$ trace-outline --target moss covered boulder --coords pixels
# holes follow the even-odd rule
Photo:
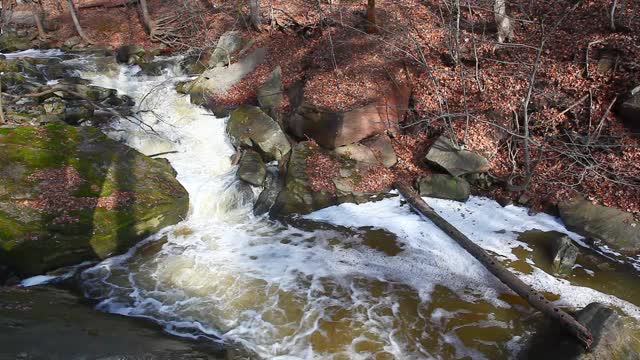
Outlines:
[[[430,197],[453,200],[462,202],[466,202],[470,195],[470,184],[464,179],[446,174],[434,174],[423,177],[418,180],[418,186],[420,195]]]
[[[3,160],[0,166],[0,264],[9,266],[23,275],[38,274],[58,267],[93,259],[101,259],[125,251],[138,241],[165,227],[181,220],[188,212],[188,194],[175,178],[169,164],[154,160],[128,147],[108,138],[101,131],[91,128],[77,128],[55,122],[43,127],[0,128],[0,156]]]
[[[336,152],[320,148],[315,142],[305,141],[297,144],[293,149],[289,162],[283,188],[271,210],[271,214],[279,216],[294,214],[306,214],[330,206],[346,202],[357,203],[363,203],[384,198],[390,188],[393,178],[389,170],[378,164],[374,164],[354,160]]]

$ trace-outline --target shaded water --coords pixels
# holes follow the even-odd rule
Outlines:
[[[147,154],[176,151],[166,156],[178,172],[178,178],[190,193],[191,207],[189,216],[182,223],[166,229],[122,256],[111,258],[82,273],[82,286],[87,297],[99,300],[99,310],[154,319],[172,333],[182,336],[220,338],[239,342],[266,358],[340,359],[511,358],[540,322],[539,315],[514,295],[434,225],[421,219],[396,197],[361,205],[345,204],[308,215],[294,227],[253,216],[251,209],[257,190],[236,182],[230,159],[233,151],[225,133],[225,119],[217,119],[174,91],[174,83],[179,79],[170,68],[163,77],[135,77],[136,67],[122,67],[118,75],[107,76],[91,72],[91,59],[81,59],[84,77],[133,97],[144,111],[144,119],[157,133],[151,133],[123,120],[107,133]],[[551,276],[543,246],[536,240],[520,234],[528,230],[563,231],[578,241],[580,237],[567,231],[558,220],[547,215],[528,216],[526,209],[511,206],[503,208],[489,199],[473,198],[465,204],[429,198],[434,208],[471,238],[518,272],[524,281],[541,290],[547,290],[550,299],[581,307],[595,300],[611,304],[631,316],[640,317],[640,298],[637,293],[637,275],[633,269],[602,269],[600,257],[589,266],[586,260],[567,278]]]

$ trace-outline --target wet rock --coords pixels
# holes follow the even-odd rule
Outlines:
[[[490,168],[488,161],[482,156],[467,150],[459,150],[448,137],[440,136],[432,146],[426,156],[427,162],[437,166],[445,170],[454,176],[460,176],[466,174],[479,173],[488,171]]]
[[[621,317],[613,310],[600,303],[591,303],[575,315],[576,319],[591,331],[594,339],[591,349],[587,351],[573,336],[569,335],[555,324],[549,324],[531,339],[526,347],[519,355],[519,359],[545,359],[586,360],[608,359],[617,360],[640,360],[640,342],[626,327]]]
[[[208,61],[209,67],[223,67],[229,65],[229,59],[233,60],[234,58],[248,43],[240,31],[227,31],[219,39]]]
[[[615,250],[628,254],[635,254],[640,253],[640,224],[635,221],[632,214],[623,211],[618,209],[594,204],[579,196],[577,196],[569,200],[560,202],[558,205],[560,216],[567,228],[580,234],[597,244],[603,244],[608,246]]]
[[[65,107],[64,115],[63,120],[67,123],[72,125],[76,125],[88,120],[92,118],[94,114],[94,109],[88,104],[72,104]]]
[[[571,271],[576,261],[579,251],[570,238],[567,235],[561,234],[555,237],[551,241],[551,253],[553,268],[554,271],[560,273],[567,273]]]
[[[161,360],[179,359],[194,360],[232,359],[229,354],[243,352],[232,345],[227,349],[218,343],[210,341],[193,341],[165,334],[158,325],[144,320],[96,311],[81,298],[67,291],[50,287],[35,287],[33,288],[0,288],[0,331],[3,335],[0,339],[0,359],[138,359]]]
[[[249,106],[244,105],[232,112],[230,118],[227,123],[227,132],[236,146],[254,147],[258,150],[265,156],[267,160],[280,160],[291,151],[291,147],[288,140],[278,124],[270,117],[257,107]]]
[[[308,138],[313,139],[324,148],[333,149],[337,147],[354,143],[375,135],[387,132],[394,133],[399,132],[399,124],[408,108],[410,92],[409,87],[391,88],[378,100],[368,105],[348,111],[333,111],[319,107],[305,100],[297,109],[295,114],[288,119],[287,125],[292,134],[301,139]]]
[[[78,77],[66,77],[64,78],[59,80],[59,84],[72,85],[90,85],[91,81]]]
[[[282,189],[282,181],[280,181],[278,166],[267,166],[267,172],[263,190],[256,201],[253,211],[256,216],[259,216],[268,213],[274,205],[279,194]]]
[[[102,259],[127,250],[132,245],[163,228],[179,221],[186,215],[188,208],[188,194],[172,175],[172,169],[130,148],[108,138],[97,129],[85,127],[77,128],[54,122],[46,126],[37,128],[28,126],[0,129],[0,188],[9,190],[0,194],[0,264],[7,265],[23,275],[39,274],[52,269],[92,259]]]
[[[269,76],[265,83],[260,86],[257,91],[258,102],[259,102],[261,109],[272,116],[274,116],[274,110],[283,103],[284,99],[282,81],[282,70],[280,66],[277,66]]]
[[[117,49],[115,54],[116,60],[119,63],[133,65],[131,64],[136,64],[143,63],[144,58],[146,53],[144,48],[138,45],[124,45]]]
[[[466,180],[446,174],[435,174],[422,177],[418,180],[418,187],[420,195],[430,197],[453,200],[464,202],[467,201],[470,195],[470,185]]]
[[[44,112],[46,116],[55,119],[63,119],[66,107],[65,101],[60,98],[54,96],[45,100],[43,103]]]
[[[363,144],[372,150],[375,156],[381,164],[387,168],[390,168],[396,164],[398,160],[397,156],[393,147],[392,141],[388,135],[384,134],[381,134],[362,141]]]
[[[239,163],[237,174],[238,178],[254,186],[261,186],[265,180],[266,174],[266,166],[259,153],[252,150],[245,150]]]
[[[297,144],[293,149],[289,160],[283,188],[270,212],[272,216],[284,216],[292,214],[306,214],[333,205],[347,202],[360,203],[382,199],[389,189],[381,189],[375,192],[364,192],[358,189],[364,175],[376,165],[348,159],[335,153],[322,148],[311,142],[305,141]],[[320,171],[324,174],[313,180],[325,183],[319,190],[311,184],[310,172],[312,168],[317,170],[318,166],[324,167]],[[318,157],[322,157],[327,164],[317,165]]]

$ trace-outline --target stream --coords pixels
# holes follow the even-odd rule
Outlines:
[[[152,132],[123,119],[103,131],[147,155],[173,151],[165,156],[177,171],[179,180],[191,195],[189,217],[144,241],[125,254],[110,258],[82,272],[79,281],[86,298],[96,300],[100,311],[154,320],[172,335],[238,343],[267,359],[493,359],[514,357],[543,322],[542,316],[511,292],[438,228],[414,214],[398,196],[360,205],[346,204],[317,211],[288,224],[253,215],[252,206],[260,190],[238,182],[230,159],[235,152],[225,133],[225,119],[217,118],[175,91],[175,82],[186,79],[177,66],[165,68],[162,76],[137,76],[138,66],[120,66],[118,73],[103,74],[95,70],[94,56],[75,56],[64,61],[78,67],[80,76],[134,98]],[[582,237],[565,229],[559,219],[545,214],[529,215],[527,209],[514,206],[502,207],[490,198],[473,197],[466,203],[427,198],[435,210],[515,272],[526,282],[562,305],[582,307],[595,301],[611,305],[631,318],[640,318],[640,285],[636,270],[584,248],[582,256],[571,275],[553,276],[539,231],[560,231],[582,244]],[[61,52],[30,52],[12,56],[62,56]]]

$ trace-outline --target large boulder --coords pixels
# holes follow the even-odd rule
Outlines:
[[[578,195],[566,201],[561,201],[558,205],[560,215],[567,228],[580,234],[586,237],[597,244],[603,244],[608,246],[615,250],[629,254],[636,254],[640,253],[640,224],[634,219],[633,215],[618,209],[595,204],[591,203]]]
[[[207,105],[217,116],[224,116],[228,115],[230,109],[223,104],[218,104],[215,99],[223,98],[228,95],[229,90],[246,76],[254,71],[266,58],[266,48],[259,48],[227,67],[217,67],[211,68],[203,72],[197,79],[190,82],[185,87],[191,96],[191,102],[200,105]]]
[[[632,90],[629,97],[621,104],[619,109],[619,113],[622,119],[626,122],[628,126],[635,130],[640,129],[640,85]]]
[[[102,259],[124,251],[137,242],[165,227],[183,219],[188,210],[188,194],[175,178],[169,165],[154,160],[128,147],[108,138],[96,128],[76,128],[55,122],[41,128],[30,127],[0,128],[0,156],[3,160],[0,166],[0,264],[8,265],[23,275],[39,274],[55,268],[93,259]]]
[[[240,31],[227,31],[219,39],[216,46],[212,52],[208,62],[209,67],[223,67],[229,65],[229,60],[233,61],[240,51],[246,47],[248,43],[247,39],[244,37]]]
[[[429,150],[426,156],[426,161],[431,164],[441,168],[445,170],[453,176],[459,176],[467,174],[481,173],[489,170],[490,166],[488,161],[480,155],[467,150],[462,150],[455,146],[453,142],[445,136],[440,136]]]
[[[575,314],[576,320],[590,330],[593,337],[593,342],[590,350],[586,350],[583,344],[579,343],[576,338],[569,334],[556,324],[545,324],[545,327],[530,339],[518,358],[523,360],[536,359],[590,360],[606,359],[617,360],[640,360],[640,341],[624,323],[623,319],[613,310],[600,303],[592,303]]]
[[[390,185],[391,181],[378,185],[366,186],[367,179],[373,177],[379,177],[376,172],[380,169],[380,165],[357,161],[327,150],[310,141],[305,141],[297,144],[293,149],[289,161],[283,188],[270,212],[273,216],[280,216],[294,214],[306,214],[330,206],[346,202],[359,203],[382,199],[389,189],[386,185]]]
[[[259,359],[253,353],[232,342],[219,343],[210,341],[200,342],[170,335],[166,333],[157,325],[143,319],[128,317],[96,311],[85,299],[68,291],[51,287],[33,287],[29,288],[5,287],[0,290],[0,359],[66,359],[70,360],[89,359],[137,359],[160,360],[182,359],[187,360],[242,359]]]
[[[389,136],[385,134],[380,134],[362,141],[362,144],[366,146],[372,150],[375,156],[381,164],[382,163],[385,167],[389,168],[395,165],[398,161],[392,142]]]
[[[9,31],[5,31],[0,37],[0,52],[12,52],[24,50],[31,48],[31,42],[29,38],[20,36],[15,32]]]
[[[402,86],[393,88],[376,101],[365,106],[347,111],[334,111],[316,106],[304,100],[294,114],[288,120],[288,127],[293,135],[301,139],[308,138],[313,139],[324,148],[331,149],[356,142],[375,135],[387,132],[394,134],[399,131],[399,124],[409,106],[410,88]]]
[[[244,105],[232,112],[227,124],[227,132],[236,146],[254,147],[259,151],[269,160],[280,160],[290,152],[291,148],[290,144],[286,136],[278,124],[258,107]]]
[[[272,116],[274,115],[274,110],[280,106],[284,102],[284,98],[282,80],[282,70],[280,66],[277,66],[269,76],[265,83],[260,86],[257,91],[257,96],[260,106],[264,111]]]
[[[418,187],[420,195],[430,197],[453,200],[463,202],[467,201],[470,195],[470,184],[464,179],[446,174],[433,174],[418,179]]]

